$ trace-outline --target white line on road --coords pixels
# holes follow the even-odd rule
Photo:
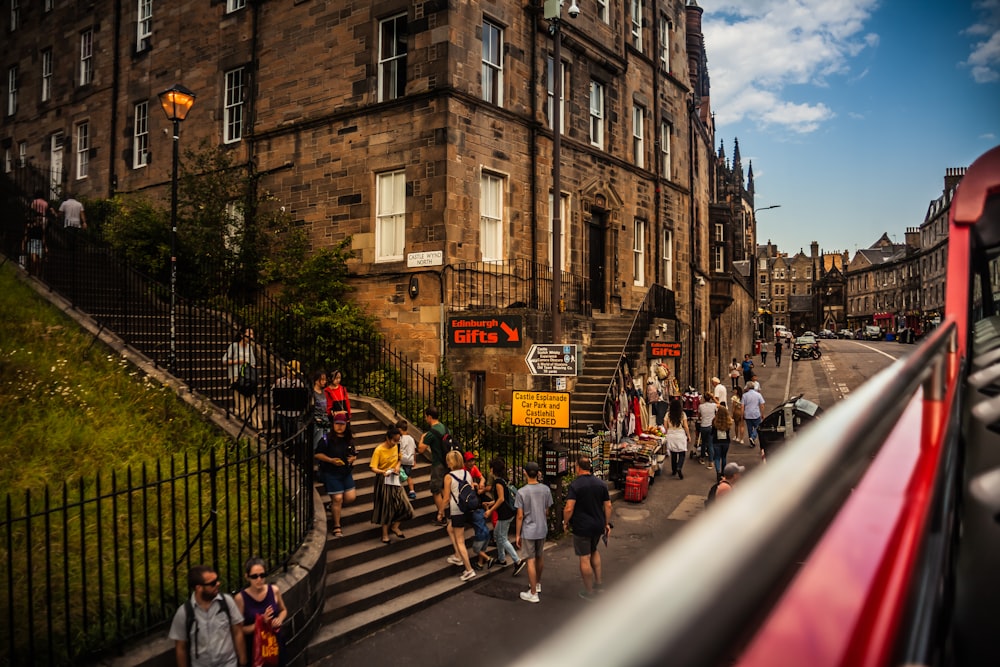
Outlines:
[[[898,359],[898,357],[893,356],[881,350],[866,344],[860,343],[855,343],[870,350],[883,355],[893,360],[894,361]]]

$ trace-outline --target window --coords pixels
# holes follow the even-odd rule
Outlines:
[[[225,73],[225,94],[223,123],[224,127],[224,143],[233,143],[241,140],[242,136],[244,93],[244,68],[239,68]]]
[[[8,68],[8,77],[7,82],[8,86],[7,103],[7,115],[11,116],[16,113],[18,104],[18,90],[17,85],[18,81],[18,66],[15,65]]]
[[[54,4],[54,0],[44,0],[43,5],[43,12],[47,13],[48,12],[52,11]]]
[[[482,30],[482,99],[498,106],[503,106],[503,30],[498,26],[484,19]]]
[[[673,290],[672,244],[672,231],[668,229],[663,229],[662,267],[662,283],[668,290]]]
[[[645,244],[646,222],[637,218],[634,222],[633,269],[633,284],[636,286],[644,286],[645,282]]]
[[[10,31],[16,30],[19,26],[20,11],[19,0],[10,0],[10,18],[9,27]]]
[[[551,56],[547,58],[547,91],[546,118],[548,127],[552,128],[554,89],[555,82],[554,73],[554,61]],[[565,61],[561,65],[563,78],[560,93],[560,103],[559,107],[560,115],[560,132],[564,133],[566,124],[566,107],[565,103],[566,97],[566,92],[569,88],[569,73]]]
[[[378,101],[381,102],[396,99],[404,95],[406,79],[406,63],[408,28],[406,20],[406,14],[401,14],[380,22],[379,40]]]
[[[237,11],[246,7],[246,0],[227,0],[226,12],[229,13]]]
[[[608,0],[596,0],[596,8],[597,6],[596,14],[598,19],[607,25],[609,23]]]
[[[405,201],[406,191],[405,174],[403,170],[392,172],[377,175],[375,262],[403,260],[405,236]]]
[[[670,34],[673,28],[672,22],[665,16],[661,16],[659,26],[659,57],[661,69],[666,72],[670,72]]]
[[[662,121],[660,131],[660,141],[661,171],[662,177],[668,180],[672,179],[671,150],[671,137],[673,129],[672,124],[666,121]]]
[[[590,143],[600,148],[604,148],[604,128],[605,106],[605,90],[603,84],[592,80],[590,86]]]
[[[560,245],[561,251],[560,264],[561,270],[567,271],[569,266],[569,253],[567,243],[567,230],[569,226],[568,216],[569,208],[569,196],[564,194],[561,196],[560,217]],[[548,206],[549,220],[547,236],[548,242],[548,263],[549,267],[553,267],[553,248],[551,243],[553,228],[553,196],[551,191],[548,197]]]
[[[724,242],[725,240],[724,225],[720,223],[715,223],[715,242]]]
[[[4,172],[8,173],[12,172],[13,168],[13,164],[12,153],[11,149],[7,148],[4,152]]]
[[[27,164],[27,159],[28,143],[25,141],[20,141],[18,147],[18,165],[21,167],[25,167]]]
[[[713,268],[715,272],[720,273],[725,272],[725,247],[722,245],[717,245],[712,248],[713,256]]]
[[[134,112],[133,147],[133,168],[137,169],[148,165],[149,159],[148,109],[148,102],[144,101],[135,105]]]
[[[142,51],[150,47],[150,43],[152,34],[152,0],[138,0],[137,10],[136,37],[136,51]]]
[[[642,42],[642,0],[630,0],[630,14],[631,36],[631,43],[634,48],[641,52],[643,47]]]
[[[83,179],[88,176],[89,166],[89,156],[90,146],[89,125],[86,121],[76,125],[76,157],[77,179]]]
[[[42,58],[41,85],[41,101],[46,102],[51,99],[52,91],[52,79],[53,71],[52,48],[42,50],[41,54]]]
[[[504,181],[500,176],[483,172],[481,176],[480,225],[481,236],[480,241],[482,261],[487,262],[494,262],[503,261],[504,257],[503,201]]]
[[[80,54],[79,77],[79,85],[83,86],[92,83],[93,79],[93,30],[89,29],[80,34]]]
[[[634,163],[639,167],[644,167],[644,115],[645,111],[643,107],[636,104],[633,108],[633,147]]]

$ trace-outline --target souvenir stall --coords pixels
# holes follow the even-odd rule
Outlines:
[[[604,436],[607,454],[607,481],[617,488],[625,488],[627,500],[640,501],[645,498],[648,489],[665,458],[665,439],[663,429],[655,425],[655,420],[647,402],[647,395],[653,395],[649,387],[645,396],[627,369],[623,368],[613,383],[617,399],[613,401],[606,416],[610,429]],[[655,375],[650,373],[648,382],[655,385],[652,390],[660,391],[659,382],[654,380]]]

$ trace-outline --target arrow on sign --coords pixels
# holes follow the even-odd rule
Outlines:
[[[532,346],[525,359],[532,375],[577,376],[577,366],[576,345],[553,345],[537,344]]]
[[[504,332],[507,336],[508,342],[519,342],[519,333],[517,329],[509,326],[506,322],[500,321],[500,327]]]

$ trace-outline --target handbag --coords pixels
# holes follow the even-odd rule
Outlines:
[[[253,667],[277,667],[279,663],[278,659],[279,647],[277,635],[271,628],[269,622],[261,615],[257,615],[255,623],[253,646],[253,658],[251,663]]]
[[[399,478],[400,482],[404,483],[407,482],[407,481],[409,477],[404,469],[401,467],[399,474]]]
[[[257,387],[257,369],[251,366],[247,362],[241,365],[238,377],[231,383],[231,389],[247,397],[254,395]]]

